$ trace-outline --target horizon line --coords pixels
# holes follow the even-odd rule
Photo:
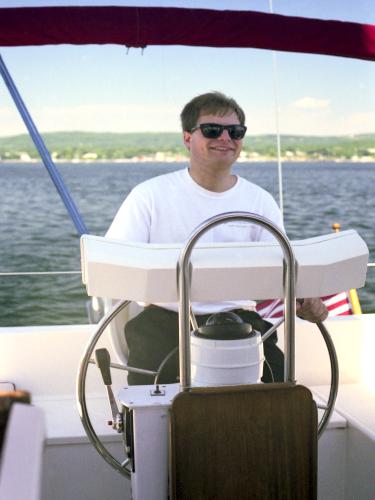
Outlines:
[[[182,134],[182,131],[141,131],[127,132],[105,131],[99,131],[79,130],[69,129],[71,130],[47,131],[40,131],[40,135],[47,134],[61,134],[74,133],[93,134],[100,135],[98,134],[124,135],[147,134]],[[340,134],[316,134],[312,133],[308,134],[295,133],[291,132],[285,132],[278,134],[281,136],[314,137],[318,138],[335,137],[352,137],[368,135],[374,135],[375,131],[367,132]],[[246,137],[269,136],[278,136],[276,132],[253,133],[249,132]],[[9,139],[21,136],[27,136],[31,137],[26,130],[25,132],[16,134],[6,135],[0,135],[0,139]]]

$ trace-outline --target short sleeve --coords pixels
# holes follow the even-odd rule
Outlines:
[[[129,242],[133,242],[148,243],[150,238],[151,210],[151,206],[150,202],[144,194],[139,189],[135,188],[129,194],[119,209],[105,236],[105,237],[113,239],[118,239]]]
[[[285,229],[282,214],[280,209],[273,197],[269,195],[262,214],[266,218],[273,222],[285,235]],[[266,229],[262,229],[260,235],[260,241],[270,241],[274,240],[274,236]]]

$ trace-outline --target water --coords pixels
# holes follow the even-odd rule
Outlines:
[[[4,164],[0,165],[0,186],[1,256],[0,271],[53,271],[80,270],[79,237],[44,167],[39,164]],[[375,262],[375,213],[374,206],[375,164],[315,163],[290,164],[284,164],[284,205],[286,230],[291,239],[300,239],[331,232],[332,222],[340,222],[343,230],[351,228],[356,229],[370,247],[370,261]],[[87,323],[86,304],[87,297],[79,275],[64,276],[0,277],[0,326]],[[91,234],[103,235],[122,201],[133,186],[145,179],[186,166],[182,164],[59,164],[58,167]],[[237,165],[235,172],[269,190],[278,200],[277,187],[277,169],[275,163],[249,164]],[[369,268],[366,287],[358,292],[364,312],[375,312],[375,268]]]

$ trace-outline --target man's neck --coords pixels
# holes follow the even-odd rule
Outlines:
[[[235,185],[237,181],[237,177],[229,171],[225,172],[217,172],[214,174],[211,172],[206,172],[203,170],[196,170],[190,167],[189,169],[189,173],[192,179],[198,184],[205,189],[214,192],[222,192],[226,191],[231,188]]]

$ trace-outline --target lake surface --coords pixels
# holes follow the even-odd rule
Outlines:
[[[80,271],[79,237],[43,165],[39,164],[14,164],[0,163],[0,218],[1,226],[0,247],[1,257],[0,272],[61,271]],[[342,230],[355,228],[370,247],[370,261],[375,262],[375,164],[331,163],[285,163],[283,167],[284,209],[285,224],[288,235],[291,239],[301,239],[331,232],[331,223],[340,222]],[[87,323],[86,294],[79,275],[63,275],[59,276],[0,276],[0,326]],[[141,163],[136,164],[126,163],[95,164],[59,164],[58,167],[91,234],[103,235],[108,227],[122,201],[133,186],[148,178],[180,168],[186,168],[186,164]],[[235,172],[268,190],[278,199],[278,177],[276,163],[241,163],[235,167]],[[375,268],[369,268],[366,288],[359,291],[363,312],[375,312]]]

